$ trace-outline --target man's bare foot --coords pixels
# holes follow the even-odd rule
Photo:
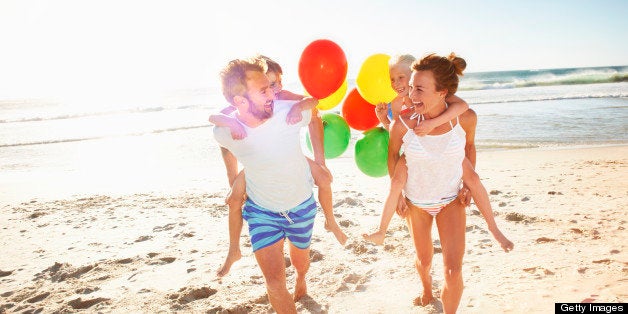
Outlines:
[[[306,283],[305,278],[301,278],[297,277],[294,291],[293,298],[295,302],[307,294],[307,287]]]
[[[229,250],[228,254],[223,264],[219,269],[217,272],[217,276],[221,277],[227,274],[229,271],[232,264],[239,260],[242,257],[241,252],[238,248],[237,250]]]
[[[348,238],[346,234],[342,231],[338,225],[334,223],[332,227],[326,220],[325,222],[325,229],[328,231],[332,232],[335,237],[340,244],[344,246]]]
[[[369,234],[363,234],[364,239],[378,245],[383,245],[385,237],[385,232],[377,231],[376,232]]]

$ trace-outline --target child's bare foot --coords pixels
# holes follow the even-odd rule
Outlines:
[[[345,234],[335,222],[331,224],[327,221],[325,221],[325,229],[328,231],[332,232],[339,243],[344,246],[348,238],[346,234]]]
[[[378,245],[383,245],[385,237],[385,232],[380,231],[376,231],[376,232],[369,234],[363,234],[364,239]]]
[[[293,298],[295,302],[299,300],[299,299],[307,294],[307,287],[306,282],[304,277],[300,278],[297,276]]]
[[[217,276],[221,277],[227,274],[229,271],[232,264],[239,260],[241,257],[241,250],[237,249],[232,250],[230,249],[224,263],[223,264],[219,269],[217,272]]]

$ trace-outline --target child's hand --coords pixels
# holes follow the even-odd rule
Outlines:
[[[231,132],[231,135],[234,140],[239,140],[244,139],[247,135],[246,131],[243,126],[239,123],[237,122],[233,122],[235,123],[230,123],[229,128]]]
[[[287,116],[286,121],[289,125],[295,124],[301,121],[302,119],[302,109],[299,105],[294,105],[290,110]]]
[[[419,136],[424,136],[430,133],[434,128],[438,126],[432,119],[427,119],[422,121],[413,129],[415,134]]]
[[[381,122],[383,118],[387,119],[388,117],[388,107],[386,103],[380,103],[375,106],[375,111],[376,115]]]

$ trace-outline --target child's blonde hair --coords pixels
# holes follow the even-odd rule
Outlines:
[[[403,55],[398,55],[394,56],[390,59],[389,64],[390,67],[394,66],[399,65],[406,67],[407,67],[409,70],[412,64],[416,59],[415,57],[409,54],[401,54]]]

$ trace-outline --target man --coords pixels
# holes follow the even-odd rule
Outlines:
[[[308,109],[303,112],[303,119],[299,123],[291,125],[286,123],[286,117],[294,102],[286,101],[275,101],[275,95],[265,74],[266,66],[264,61],[258,58],[247,60],[232,60],[221,72],[223,94],[228,102],[237,109],[236,117],[246,129],[247,137],[240,140],[234,140],[228,127],[214,127],[214,135],[219,144],[233,153],[243,165],[246,172],[246,193],[248,197],[243,210],[243,217],[248,223],[254,253],[259,266],[265,278],[268,296],[271,304],[277,313],[296,313],[295,301],[307,293],[305,277],[309,267],[309,248],[317,206],[312,193],[313,184],[309,166],[301,150],[300,139],[300,129],[310,123],[311,113]],[[285,262],[283,256],[284,241],[287,237],[290,243],[289,250],[291,261],[297,273],[294,295],[291,296],[286,286]]]

